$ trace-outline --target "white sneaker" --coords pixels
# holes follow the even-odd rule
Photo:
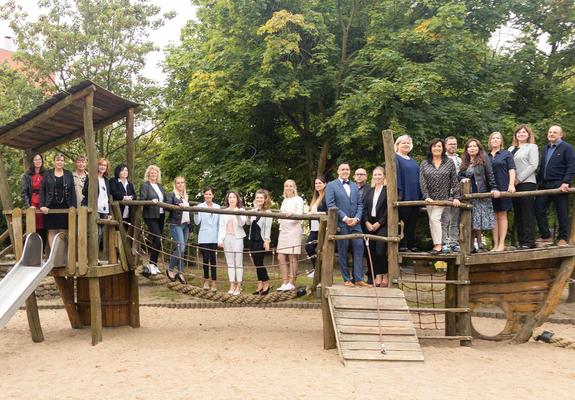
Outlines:
[[[307,275],[308,278],[314,278],[315,270],[311,270]]]
[[[295,289],[295,286],[291,283],[287,283],[284,289],[284,291],[290,291]]]
[[[287,284],[283,283],[285,284],[283,284],[278,288],[275,290],[279,291],[283,291],[287,290],[285,289]]]
[[[149,269],[151,274],[153,275],[157,275],[159,271],[156,265],[150,263],[149,265],[148,263],[148,267]]]

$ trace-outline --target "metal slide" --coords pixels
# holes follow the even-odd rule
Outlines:
[[[43,244],[41,237],[37,233],[33,233],[26,236],[22,257],[18,262],[0,282],[0,329],[2,329],[16,312],[25,302],[27,298],[31,295],[42,281],[54,267],[58,267],[65,266],[67,262],[67,242],[65,233],[58,233],[55,238],[53,246],[47,261],[42,262]]]

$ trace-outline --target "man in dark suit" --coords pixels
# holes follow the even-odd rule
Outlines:
[[[325,197],[328,208],[335,207],[339,208],[338,215],[338,222],[339,234],[362,233],[360,222],[361,221],[363,205],[358,189],[355,183],[349,181],[350,171],[350,167],[348,163],[343,163],[338,166],[338,178],[328,183],[325,190]],[[365,287],[369,285],[363,281],[362,265],[364,246],[362,239],[355,239],[353,240],[337,240],[337,246],[338,250],[340,267],[345,286],[351,287],[356,286]],[[351,242],[353,254],[353,277],[355,281],[355,286],[351,279],[348,268],[347,254],[350,242]]]
[[[568,238],[568,226],[569,222],[568,209],[569,198],[567,194],[571,182],[575,176],[575,152],[572,146],[563,141],[564,132],[561,127],[556,125],[550,127],[547,134],[548,144],[544,146],[541,153],[539,169],[537,179],[540,189],[553,189],[560,188],[564,194],[549,196],[536,196],[535,211],[537,222],[541,235],[540,243],[551,243],[553,239],[550,232],[548,222],[548,209],[551,202],[555,204],[556,213],[559,227],[557,237],[557,244],[561,246],[567,244]]]

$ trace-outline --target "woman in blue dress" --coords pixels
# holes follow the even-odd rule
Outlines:
[[[497,190],[502,191],[515,192],[515,185],[516,169],[512,153],[503,148],[504,144],[501,132],[494,132],[490,134],[488,141],[490,148],[490,153],[488,153],[493,169]],[[495,225],[492,231],[493,235],[493,247],[492,251],[504,251],[505,241],[508,229],[507,213],[512,210],[512,202],[511,198],[493,198],[492,202],[495,215]]]

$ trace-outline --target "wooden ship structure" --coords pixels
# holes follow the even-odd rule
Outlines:
[[[191,212],[209,212],[223,214],[256,215],[278,218],[319,221],[318,260],[312,291],[320,288],[324,343],[325,350],[338,347],[342,361],[355,360],[423,360],[412,318],[419,314],[444,314],[443,334],[424,338],[456,340],[465,346],[471,345],[473,337],[522,343],[529,340],[534,329],[547,319],[556,306],[575,266],[575,211],[571,226],[571,236],[567,246],[538,249],[472,254],[471,200],[484,194],[471,194],[469,184],[462,184],[463,200],[461,206],[459,253],[433,256],[427,253],[399,253],[400,229],[398,207],[421,207],[427,205],[451,206],[451,202],[398,201],[397,193],[393,133],[386,129],[383,135],[388,199],[388,236],[384,237],[363,234],[339,235],[337,231],[337,209],[330,209],[327,214],[290,215],[249,211],[210,210],[196,207],[184,208]],[[57,94],[32,112],[0,129],[0,144],[23,150],[27,161],[36,153],[45,151],[80,137],[84,137],[89,163],[90,184],[87,207],[49,211],[68,213],[67,263],[52,270],[73,329],[91,325],[93,345],[102,340],[102,327],[128,325],[136,328],[140,325],[138,281],[135,270],[141,263],[139,250],[141,233],[136,229],[142,222],[142,208],[146,205],[170,209],[171,205],[146,201],[122,201],[135,209],[129,229],[123,225],[118,202],[112,203],[113,219],[98,220],[96,210],[97,155],[93,131],[126,119],[126,159],[129,170],[134,172],[134,115],[141,108],[138,104],[121,98],[89,81],[85,81],[62,93]],[[335,251],[337,241],[353,238],[387,241],[390,288],[345,288],[334,281],[334,269],[339,268]],[[35,232],[35,210],[13,208],[4,164],[0,158],[0,191],[3,211],[8,223],[8,230],[0,235],[0,239],[11,238],[11,249],[19,259],[22,255],[25,234]],[[423,307],[409,303],[400,288],[409,283],[422,284],[441,284],[445,286],[445,300],[441,307]],[[471,321],[472,312],[483,306],[499,306],[505,313],[506,325],[502,332],[487,337],[474,330]],[[400,266],[406,259],[445,262],[447,267],[444,279],[429,281],[402,277]],[[25,304],[33,341],[43,340],[35,296],[31,294]],[[98,225],[105,229],[104,251],[100,258],[98,244]],[[559,190],[544,190],[529,195],[559,194]],[[502,193],[510,197],[525,195],[520,193]],[[250,304],[247,294],[239,296]],[[169,287],[178,289],[179,282]]]

